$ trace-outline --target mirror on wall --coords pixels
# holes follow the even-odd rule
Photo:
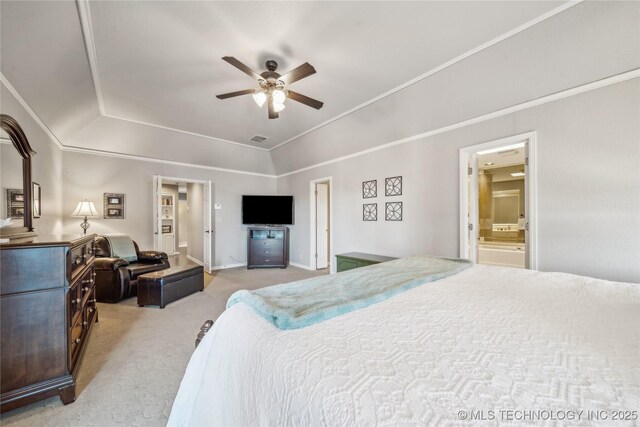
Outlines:
[[[22,167],[22,158],[14,146],[9,135],[4,130],[0,130],[0,181],[2,185],[0,200],[1,204],[0,218],[5,223],[7,219],[11,219],[11,224],[7,227],[24,227],[24,197]]]
[[[520,214],[520,191],[516,189],[517,190],[511,190],[493,191],[493,221],[494,225],[512,226],[517,227],[518,221]]]
[[[31,175],[31,157],[36,154],[31,148],[27,139],[22,129],[15,119],[8,115],[0,114],[0,182],[2,186],[0,199],[2,203],[0,217],[0,236],[3,240],[30,237],[35,235],[32,224],[33,214],[33,191]]]

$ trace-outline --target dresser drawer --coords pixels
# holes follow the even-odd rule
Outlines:
[[[95,278],[93,265],[92,265],[82,273],[83,274],[74,280],[69,290],[68,295],[69,319],[71,324],[75,323],[77,316],[79,316],[83,307],[83,303],[86,299],[87,294],[93,289]]]
[[[269,248],[276,250],[282,250],[284,246],[282,240],[272,239],[260,239],[256,240],[252,240],[250,244],[252,249]]]
[[[272,256],[268,256],[262,255],[252,256],[250,262],[253,265],[284,265],[284,257],[281,253],[279,254],[275,254]]]
[[[77,358],[79,351],[83,346],[83,339],[85,338],[83,320],[83,316],[79,316],[76,320],[74,324],[70,329],[69,334],[69,362],[70,370],[72,370]]]
[[[92,263],[94,258],[94,240],[90,240],[82,245],[77,246],[71,249],[71,260],[70,258],[71,265],[72,277],[80,273],[81,269],[85,266]]]

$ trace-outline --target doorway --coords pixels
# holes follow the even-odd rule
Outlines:
[[[469,259],[475,263],[520,268],[537,269],[536,237],[535,132],[531,132],[460,149],[460,257]]]
[[[333,257],[332,242],[332,177],[328,177],[310,181],[310,222],[311,226],[310,233],[311,238],[310,257],[311,268],[316,270],[329,268],[331,272],[335,270],[332,261]]]
[[[211,181],[206,181],[160,176],[154,176],[154,207],[153,211],[154,219],[154,237],[155,249],[170,254],[179,254],[196,263],[204,266],[206,272],[210,274],[212,266],[212,246],[211,213]]]

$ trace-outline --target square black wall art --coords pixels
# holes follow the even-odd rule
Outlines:
[[[367,181],[362,182],[362,194],[363,198],[373,198],[377,197],[377,180],[371,180]]]
[[[385,221],[402,221],[403,217],[403,202],[387,202],[385,206]]]
[[[393,196],[402,195],[402,176],[398,176],[385,179],[385,196]]]
[[[377,221],[377,206],[376,202],[371,204],[363,204],[363,221]]]

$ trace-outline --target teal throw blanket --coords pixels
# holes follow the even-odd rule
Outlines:
[[[385,300],[395,295],[425,283],[434,281],[457,273],[471,266],[470,260],[452,259],[427,256],[414,256],[355,269],[335,274],[267,287],[252,291],[242,290],[235,292],[227,301],[227,308],[238,303],[245,303],[261,316],[283,330],[303,328],[323,321]]]
[[[137,255],[132,239],[128,235],[122,234],[109,234],[104,236],[109,242],[111,249],[111,256],[115,258],[120,258],[125,260],[129,262],[134,262],[138,260]]]

